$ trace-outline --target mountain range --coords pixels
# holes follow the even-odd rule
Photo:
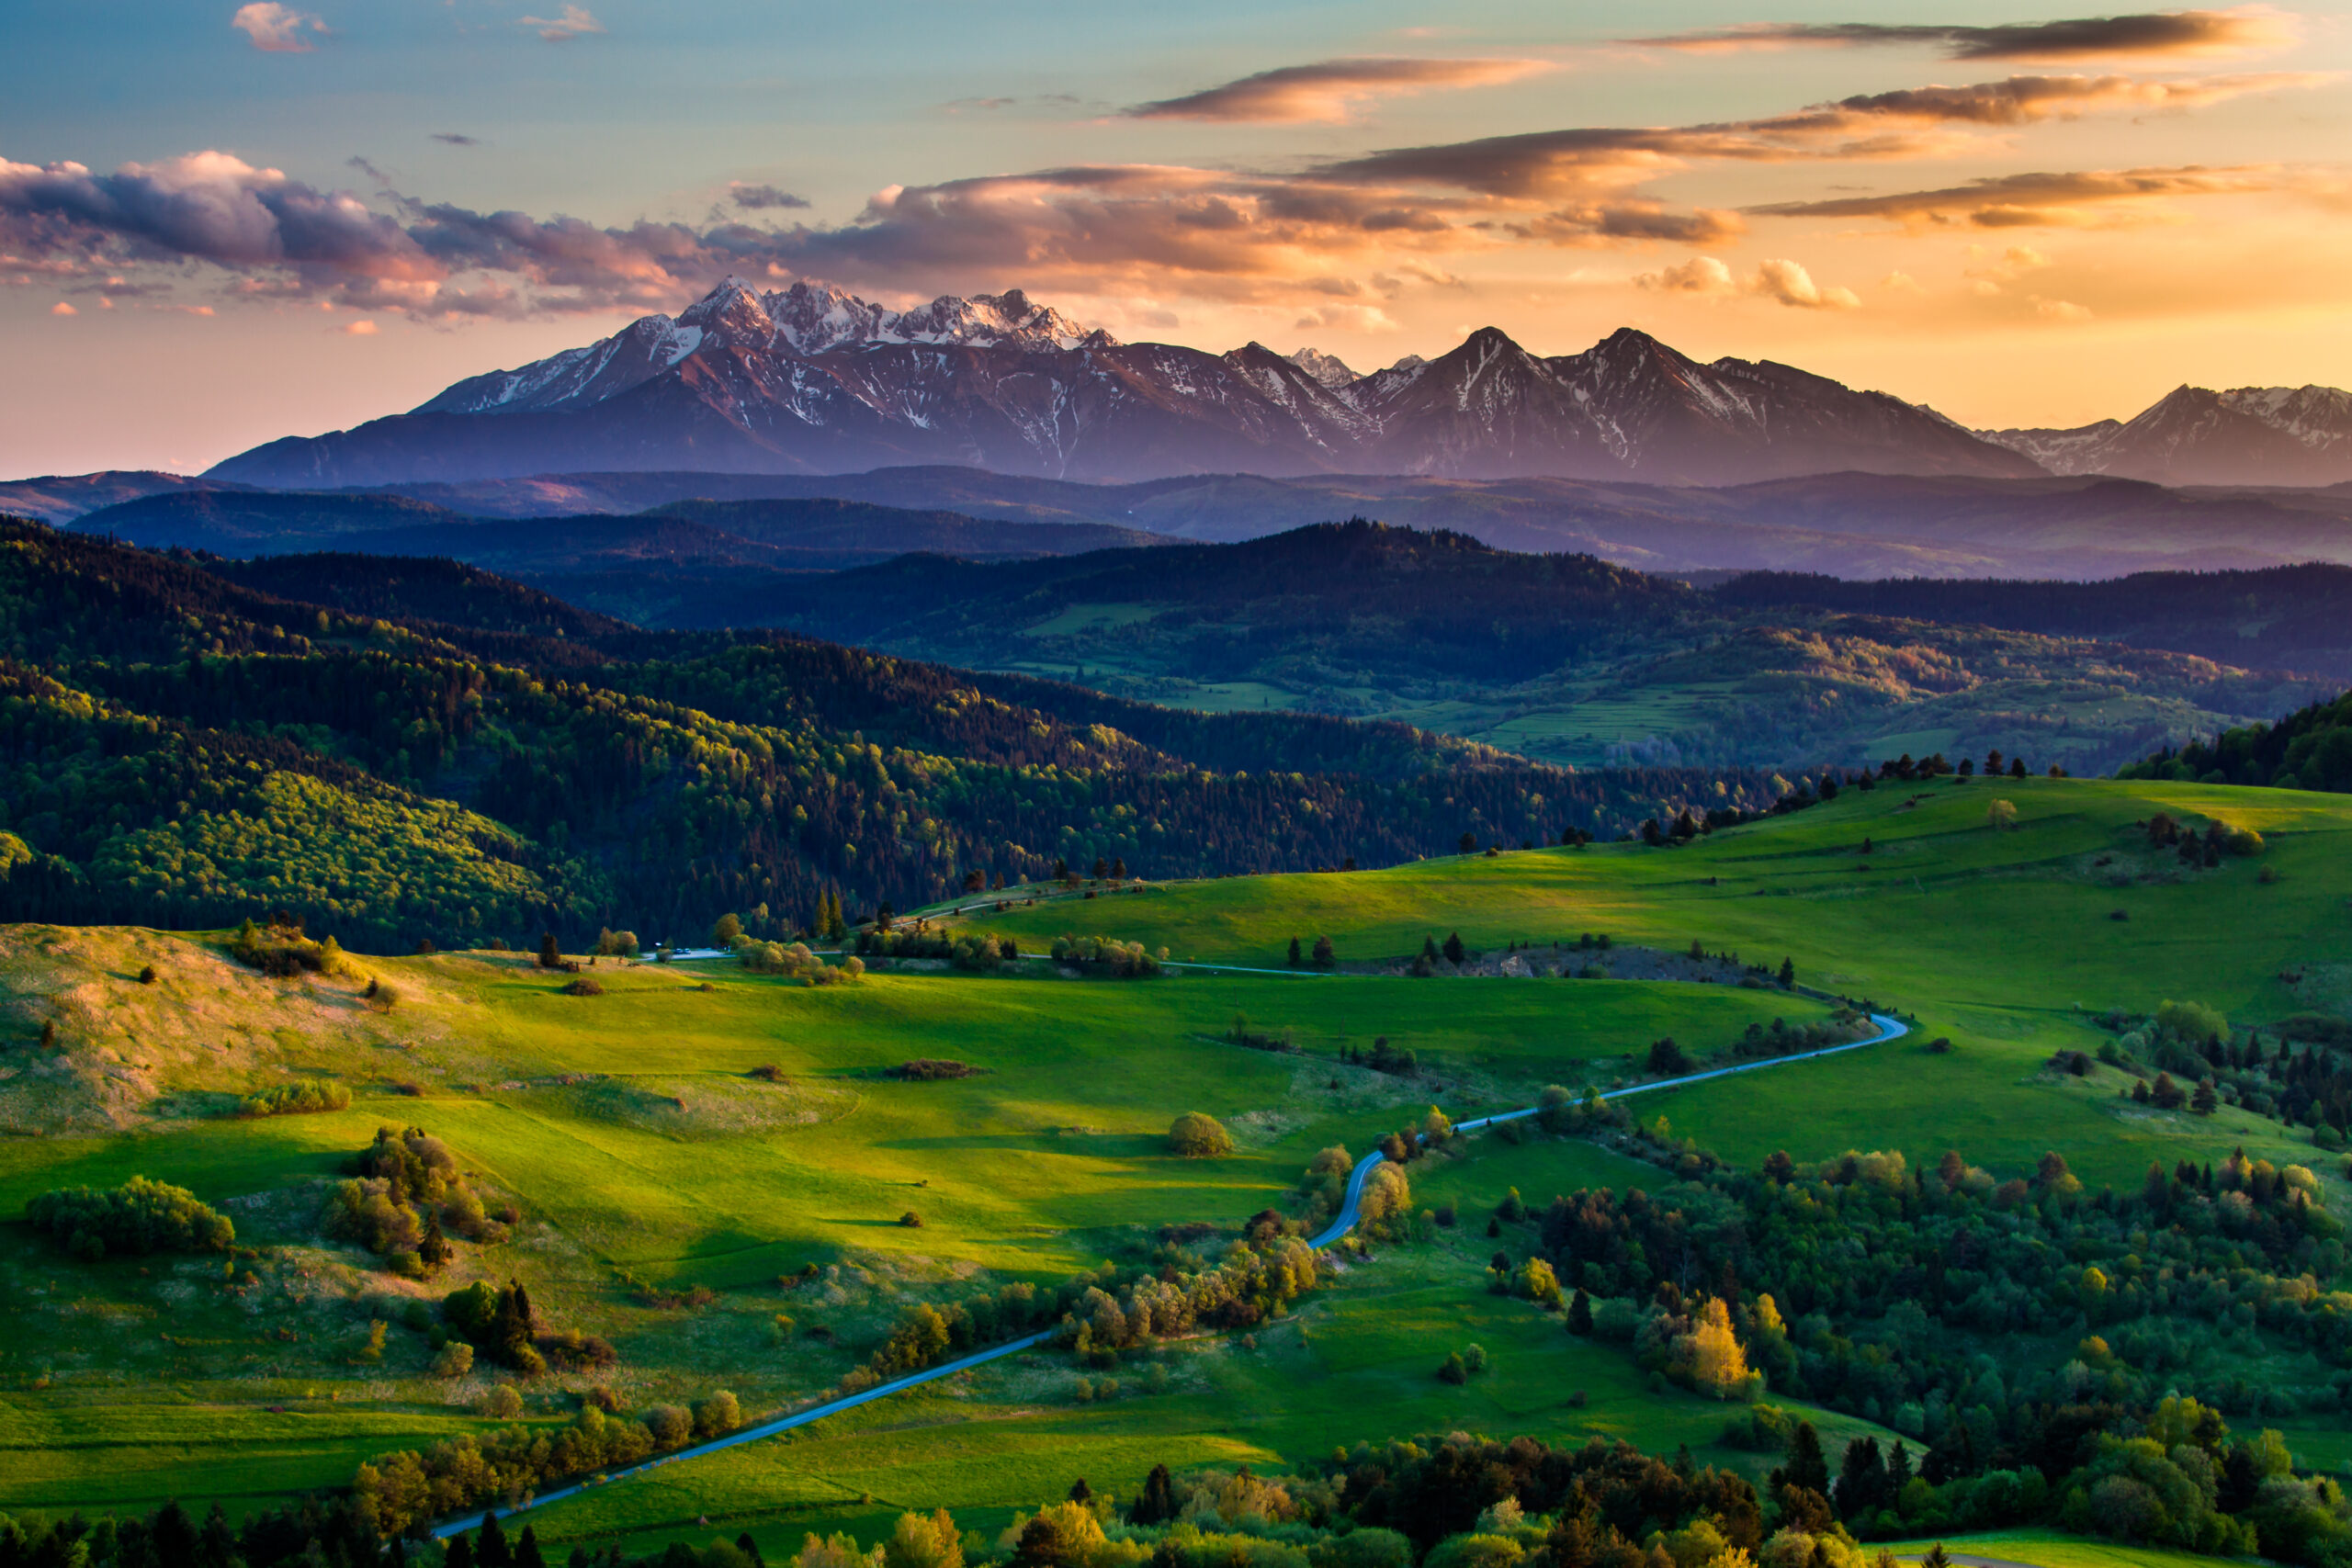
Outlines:
[[[329,488],[597,469],[684,469],[815,474],[910,464],[960,464],[1012,474],[1103,481],[1205,472],[1412,474],[1453,478],[1545,476],[1713,485],[1838,469],[2014,478],[2041,473],[2033,458],[1971,433],[1931,411],[1770,362],[1696,362],[1642,333],[1622,329],[1583,354],[1543,358],[1488,327],[1437,359],[1408,358],[1362,377],[1318,353],[1286,356],[1255,343],[1222,355],[1089,333],[1017,291],[897,312],[807,282],[763,295],[731,278],[677,317],[650,316],[600,343],[522,367],[463,380],[409,412],[322,436],[276,441],[223,462],[209,477],[264,486]]]
[[[1694,360],[1644,333],[1623,328],[1582,354],[1542,357],[1489,326],[1434,360],[1412,356],[1365,375],[1311,347],[1285,355],[1254,343],[1221,355],[1164,344],[1122,344],[1013,290],[897,311],[807,281],[764,294],[732,277],[676,317],[649,315],[603,342],[458,382],[410,412],[316,437],[285,437],[226,460],[207,478],[278,489],[474,481],[546,473],[663,470],[818,476],[909,465],[957,465],[1012,475],[1114,483],[1202,473],[1408,475],[1444,479],[1551,478],[1678,485],[1729,485],[1835,471],[1990,478],[2098,474],[2181,483],[2311,485],[2352,478],[2352,396],[2328,388],[2177,390],[2135,419],[2065,430],[1969,431],[1931,409],[1770,361]]]

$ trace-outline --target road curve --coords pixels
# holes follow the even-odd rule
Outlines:
[[[578,1495],[595,1485],[609,1484],[669,1464],[763,1439],[1034,1347],[1052,1336],[1049,1328],[820,1404],[605,1474],[600,1480],[577,1483],[537,1495],[519,1507],[481,1511],[433,1527],[432,1538],[442,1539],[477,1528],[493,1512],[503,1518]],[[1908,1027],[1890,1015],[1871,1014],[1881,1032],[1869,1039],[1638,1085],[1600,1097],[1605,1100],[1701,1083],[1738,1074],[1838,1055],[1893,1040],[1908,1032]],[[1340,1214],[1308,1244],[1318,1249],[1335,1243],[1357,1224],[1364,1185],[1384,1156],[1375,1151],[1361,1159],[1352,1169]],[[1532,1107],[1457,1122],[1454,1130],[1465,1133],[1536,1115],[1538,1108]]]
[[[1880,1032],[1868,1039],[1788,1055],[1762,1058],[1731,1066],[1649,1082],[1599,1096],[1603,1100],[1620,1100],[1639,1093],[1679,1088],[1747,1072],[1845,1053],[1895,1039],[1908,1032],[1908,1027],[1890,1015],[1871,1014],[1871,1021],[1880,1026]],[[1309,1242],[1317,1249],[1332,1245],[1354,1227],[1358,1219],[1363,1191],[1371,1173],[1385,1157],[1374,1151],[1359,1161],[1351,1172],[1341,1212],[1326,1229]],[[1536,1116],[1539,1108],[1530,1108],[1454,1122],[1454,1131],[1467,1133],[1502,1122]]]

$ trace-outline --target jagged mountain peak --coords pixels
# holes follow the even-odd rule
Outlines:
[[[1361,378],[1357,373],[1337,357],[1311,347],[1302,347],[1284,357],[1324,386],[1336,389],[1346,386]]]
[[[2236,388],[2223,392],[2183,383],[2127,421],[2106,420],[2080,427],[1979,431],[1979,436],[2030,457],[2050,471],[2065,475],[2104,474],[2168,484],[2321,485],[2352,479],[2352,393],[2326,386]]]
[[[1281,355],[1257,343],[1221,355],[1162,343],[1123,346],[1016,288],[892,309],[812,279],[764,293],[747,278],[729,276],[675,317],[648,316],[597,344],[458,383],[402,418],[320,438],[276,443],[220,466],[213,477],[266,484],[390,483],[622,468],[829,473],[913,464],[952,464],[1060,478],[1127,480],[1203,471],[1288,474],[1353,472],[1733,483],[1835,469],[2010,476],[2041,472],[2030,461],[1906,403],[1783,367],[1728,360],[1703,367],[1636,328],[1618,329],[1581,354],[1546,358],[1489,324],[1433,359],[1410,356],[1366,376],[1317,348]]]

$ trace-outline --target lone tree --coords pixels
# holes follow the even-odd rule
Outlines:
[[[1778,983],[1783,989],[1792,988],[1795,982],[1795,970],[1792,958],[1784,957],[1778,975]]]
[[[1477,840],[1475,832],[1464,831],[1458,841],[1459,852],[1465,855],[1475,853],[1477,849]]]
[[[2017,809],[2013,803],[2006,799],[1996,798],[1989,805],[1987,814],[1987,824],[1993,830],[1999,831],[2013,828],[2017,820]]]
[[[560,952],[556,936],[551,931],[546,931],[543,935],[537,962],[540,967],[549,969],[560,968],[562,962]]]
[[[732,912],[722,915],[714,924],[710,933],[712,945],[722,948],[731,948],[743,935],[741,921]]]
[[[1458,931],[1451,932],[1443,944],[1442,951],[1445,957],[1449,962],[1458,965],[1464,961],[1465,949]]]
[[[1303,961],[1302,946],[1299,939],[1295,936],[1290,939],[1287,953],[1287,964],[1292,968],[1301,967]]]
[[[1231,1155],[1235,1146],[1229,1133],[1214,1118],[1201,1112],[1188,1112],[1177,1117],[1171,1124],[1168,1137],[1171,1152],[1185,1158],[1217,1157]]]
[[[1314,966],[1326,969],[1332,968],[1336,960],[1333,946],[1328,935],[1319,935],[1314,944],[1311,954],[1311,961]]]

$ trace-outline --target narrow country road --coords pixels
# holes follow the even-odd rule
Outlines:
[[[503,1518],[673,1463],[759,1440],[1032,1348],[1051,1337],[1049,1328],[815,1406],[611,1472],[600,1480],[577,1483],[540,1495],[515,1508],[479,1511],[434,1527],[431,1535],[437,1540],[477,1529],[492,1511]],[[1894,1040],[1908,1032],[1907,1026],[1889,1015],[1871,1014],[1881,1032],[1865,1040],[1646,1083],[1600,1096],[1605,1100],[1702,1083],[1731,1076],[1834,1055]],[[1364,1185],[1384,1156],[1375,1152],[1362,1158],[1352,1169],[1340,1214],[1308,1244],[1318,1249],[1330,1246],[1354,1227],[1358,1219]],[[1466,1133],[1538,1114],[1535,1107],[1455,1122],[1455,1131]],[[1291,971],[1265,971],[1291,976]]]

